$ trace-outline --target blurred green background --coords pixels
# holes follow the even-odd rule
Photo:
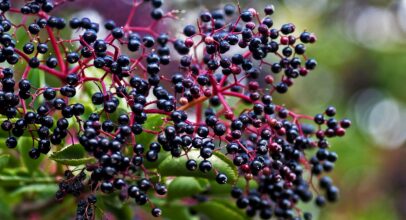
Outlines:
[[[333,150],[339,153],[340,158],[332,175],[336,183],[341,188],[341,199],[338,203],[329,205],[321,211],[319,219],[338,220],[384,220],[406,219],[406,166],[403,160],[406,156],[406,4],[406,0],[289,0],[283,1],[271,0],[240,0],[241,8],[262,8],[267,4],[274,4],[277,12],[272,16],[277,27],[284,23],[290,22],[295,23],[298,31],[307,30],[316,33],[319,41],[308,48],[307,55],[317,59],[319,64],[317,69],[304,79],[298,80],[289,92],[277,100],[288,107],[304,114],[313,115],[322,111],[329,105],[336,106],[341,117],[349,117],[353,122],[353,126],[344,138],[333,140]],[[196,22],[195,17],[201,10],[220,8],[226,3],[236,3],[236,1],[210,0],[167,0],[167,8],[185,10],[179,16],[183,18],[177,23],[180,34],[182,25]],[[117,21],[127,13],[116,13],[118,9],[111,8],[111,0],[83,1],[77,0],[74,4],[81,9],[80,13],[96,21],[114,16]],[[127,2],[132,0],[115,0],[114,2]],[[124,9],[129,7],[124,5]]]

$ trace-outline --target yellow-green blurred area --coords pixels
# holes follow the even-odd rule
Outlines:
[[[406,0],[243,0],[238,1],[242,8],[254,8],[260,11],[267,4],[275,4],[276,12],[272,17],[277,28],[284,23],[293,22],[296,26],[297,34],[304,30],[317,34],[317,43],[309,46],[306,54],[318,61],[318,67],[306,77],[296,80],[294,85],[286,95],[275,95],[275,101],[303,114],[312,115],[323,112],[328,105],[337,107],[339,118],[346,117],[352,120],[353,125],[347,132],[346,137],[332,140],[332,150],[339,154],[339,159],[331,175],[341,191],[340,200],[323,208],[318,219],[323,220],[385,220],[406,219],[406,144]],[[179,15],[180,21],[175,23],[179,34],[183,25],[196,23],[196,16],[202,10],[221,8],[227,3],[237,3],[237,1],[215,0],[166,0],[166,8],[184,10]],[[99,23],[113,13],[118,20],[127,13],[117,13],[111,6],[112,0],[91,0],[83,1],[77,0],[74,4],[80,11],[68,10],[62,13],[75,12],[77,16],[86,16]],[[117,4],[131,2],[131,0],[114,0]],[[73,13],[65,18],[74,16]],[[124,9],[130,7],[129,3]]]
[[[317,58],[318,68],[303,79],[297,80],[288,94],[281,97],[275,97],[278,102],[284,103],[288,107],[302,113],[311,115],[321,112],[329,105],[336,106],[341,117],[349,117],[353,122],[353,126],[344,138],[333,140],[332,149],[340,155],[332,176],[341,189],[341,199],[337,204],[329,205],[321,211],[319,219],[338,220],[351,219],[362,220],[377,220],[406,219],[406,166],[404,162],[406,155],[405,143],[406,133],[406,0],[312,0],[258,1],[240,0],[241,8],[251,7],[259,10],[267,4],[275,4],[276,12],[272,17],[276,26],[289,22],[295,23],[297,31],[307,30],[316,33],[318,39],[317,43],[308,47],[307,56]],[[187,23],[188,13],[197,13],[202,9],[213,9],[231,1],[184,1],[177,1],[176,5],[188,6],[184,22]]]

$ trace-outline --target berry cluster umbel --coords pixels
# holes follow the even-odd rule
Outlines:
[[[152,191],[163,197],[167,192],[166,184],[149,177],[156,172],[146,169],[145,162],[154,163],[166,151],[174,158],[187,157],[185,167],[190,171],[207,173],[214,172],[219,184],[230,183],[229,177],[212,164],[211,159],[215,152],[226,155],[238,170],[239,176],[246,179],[247,187],[243,189],[236,186],[230,191],[238,207],[246,210],[247,215],[269,219],[275,216],[279,219],[311,219],[311,215],[300,211],[296,206],[299,202],[314,201],[320,207],[328,201],[337,201],[339,191],[330,178],[322,174],[332,171],[338,156],[329,149],[328,138],[343,136],[351,123],[348,119],[338,120],[334,118],[336,111],[334,107],[329,107],[322,113],[312,117],[295,113],[273,101],[272,95],[286,93],[295,80],[306,76],[318,63],[305,55],[307,45],[316,42],[316,35],[307,31],[296,34],[296,26],[291,22],[275,28],[271,15],[275,12],[272,4],[263,9],[265,17],[261,18],[259,12],[251,8],[247,10],[228,4],[221,10],[201,12],[196,25],[186,25],[183,30],[184,37],[178,39],[155,30],[162,19],[176,19],[174,12],[164,12],[161,8],[163,0],[134,1],[126,22],[121,26],[110,20],[103,27],[87,18],[74,18],[68,21],[50,14],[54,7],[61,7],[66,1],[35,0],[27,2],[19,9],[12,7],[10,0],[0,0],[0,63],[13,65],[21,63],[25,68],[22,73],[16,73],[14,68],[1,67],[0,114],[8,118],[2,121],[1,128],[9,134],[6,147],[15,148],[18,144],[18,138],[28,132],[33,141],[29,157],[36,159],[69,140],[82,146],[96,162],[90,163],[76,176],[68,169],[56,195],[57,200],[69,194],[81,198],[77,208],[77,219],[93,219],[97,192],[107,193],[118,192],[121,200],[133,199],[139,205],[150,204],[152,216],[160,216],[162,211],[149,200]],[[96,83],[100,89],[89,97],[96,111],[85,116],[85,107],[77,98],[86,83]],[[155,20],[147,27],[131,26],[131,20],[141,4],[151,4],[150,16]],[[62,82],[60,87],[40,86],[36,89],[28,79],[31,74],[44,74],[56,76]],[[164,122],[159,132],[147,129],[146,121],[151,114],[161,114]],[[16,46],[19,38],[16,34],[18,29],[24,29],[30,37],[20,49]],[[78,39],[64,39],[59,31],[70,28],[81,34]],[[138,138],[144,132],[158,136],[150,143],[141,145]],[[8,19],[9,14],[20,14],[22,22],[17,24]],[[198,151],[201,162],[188,157],[191,151]],[[87,69],[100,69],[102,76],[91,75]],[[106,28],[110,33],[103,38],[98,33],[100,28]],[[257,182],[258,187],[251,189],[247,186],[251,180]],[[316,149],[316,153],[312,158],[305,152],[310,149]],[[240,109],[231,101],[236,99],[246,109]],[[118,113],[118,108],[122,104],[127,107],[127,111]],[[314,121],[316,126],[307,125],[303,120]],[[319,180],[319,187],[313,184],[313,177]],[[173,54],[180,55],[180,59],[175,61]]]

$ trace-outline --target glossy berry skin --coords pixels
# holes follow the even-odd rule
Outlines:
[[[50,88],[46,88],[43,94],[45,99],[50,100],[54,99],[56,96],[56,91],[54,89]]]
[[[47,44],[41,43],[37,45],[37,50],[39,53],[44,54],[48,51],[48,47]]]
[[[184,28],[183,32],[185,35],[189,37],[195,34],[196,32],[196,30],[194,26],[192,25],[188,25]]]
[[[8,137],[10,138],[7,138],[6,142],[6,146],[9,148],[15,148],[17,145],[17,139],[13,137]]]
[[[113,185],[109,182],[103,182],[101,186],[101,191],[105,193],[111,193],[113,190]]]
[[[205,173],[209,172],[212,168],[212,165],[210,161],[204,160],[200,162],[199,165],[199,170],[204,173]]]
[[[332,106],[328,107],[325,111],[325,114],[330,117],[336,116],[335,115],[336,113],[336,109],[333,107]]]
[[[192,171],[196,170],[198,165],[196,161],[191,159],[187,161],[186,166],[187,169]]]
[[[30,24],[28,27],[28,29],[30,33],[35,35],[39,33],[40,31],[40,26],[38,24],[32,23],[34,24]]]
[[[49,57],[46,62],[46,65],[51,68],[55,68],[58,64],[58,62],[56,58],[54,57]]]
[[[28,44],[25,44],[23,48],[23,52],[27,54],[32,54],[34,52],[35,48],[34,44],[30,43],[26,43]]]
[[[32,148],[29,152],[29,157],[33,159],[38,159],[40,155],[40,151],[35,148]]]
[[[163,214],[162,213],[161,209],[157,208],[153,208],[151,211],[151,214],[155,217],[159,217]]]
[[[220,173],[218,174],[217,174],[216,178],[216,182],[220,184],[224,184],[227,183],[228,178],[227,177],[225,174],[221,173]]]

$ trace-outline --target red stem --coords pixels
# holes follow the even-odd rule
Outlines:
[[[67,75],[67,68],[66,68],[64,60],[58,44],[56,40],[55,36],[51,28],[47,26],[46,29],[48,33],[52,45],[60,67],[61,68],[61,72],[65,75]]]
[[[65,77],[65,75],[59,71],[54,69],[52,69],[42,64],[40,64],[38,68],[45,71],[46,72],[50,73],[50,74],[55,76],[59,78],[60,79],[64,79]],[[21,51],[17,49],[15,49],[15,52],[19,55],[28,63],[30,59],[26,54]]]

